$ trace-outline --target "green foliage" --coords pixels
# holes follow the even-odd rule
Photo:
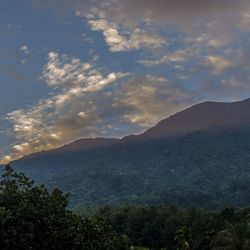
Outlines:
[[[13,249],[24,250],[32,249],[47,250],[59,250],[68,249],[76,250],[80,249],[93,250],[111,250],[126,249],[123,239],[116,234],[109,225],[100,220],[94,220],[84,219],[67,210],[68,200],[68,194],[65,194],[58,189],[49,192],[43,185],[35,186],[23,173],[17,174],[10,166],[6,166],[4,175],[0,185],[0,250],[7,250]]]
[[[249,221],[245,221],[245,222],[233,224],[229,223],[226,223],[226,227],[218,233],[214,243],[215,247],[214,246],[213,250],[246,250],[250,249],[250,225]]]
[[[136,249],[171,250],[230,250],[246,250],[250,249],[250,209],[245,209],[236,213],[232,208],[226,208],[217,212],[213,212],[195,208],[183,209],[172,206],[128,206],[115,208],[106,206],[97,210],[93,216],[95,218],[104,218],[118,233],[126,235],[129,239],[132,246]]]
[[[176,231],[175,241],[177,242],[177,250],[190,250],[190,244],[192,241],[191,231],[189,227],[185,226],[184,226],[180,228]]]
[[[126,250],[130,249],[139,250],[236,250],[250,250],[250,207],[237,212],[231,208],[226,208],[218,212],[195,208],[184,209],[173,206],[158,205],[150,206],[132,206],[114,207],[106,206],[91,212],[88,208],[86,214],[83,208],[81,212],[88,215],[80,216],[67,209],[68,201],[68,195],[55,188],[51,193],[43,185],[37,186],[23,174],[14,172],[12,168],[7,166],[0,185],[0,250],[7,250],[18,249],[23,250],[112,250]]]

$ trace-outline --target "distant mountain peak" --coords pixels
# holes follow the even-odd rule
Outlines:
[[[119,141],[120,141],[120,139],[112,138],[107,138],[97,137],[99,138],[94,138],[80,139],[74,142],[69,144],[62,147],[61,148],[62,150],[67,151],[81,150],[90,149],[96,148],[104,146],[108,144],[113,144]]]
[[[37,182],[48,184],[50,188],[59,187],[72,194],[72,205],[77,206],[84,204],[91,206],[113,204],[141,203],[146,204],[157,202],[166,202],[170,204],[179,204],[195,205],[191,202],[197,202],[203,206],[210,206],[214,208],[235,205],[239,207],[250,203],[249,196],[250,170],[249,165],[250,153],[250,99],[239,102],[229,103],[205,102],[194,106],[161,121],[154,127],[139,135],[131,135],[121,139],[96,138],[92,139],[82,139],[60,148],[31,155],[12,163],[15,169],[26,173]]]
[[[161,121],[153,127],[138,135],[130,135],[126,136],[122,139],[108,138],[91,138],[81,139],[56,149],[36,153],[31,155],[33,157],[39,155],[44,155],[56,153],[63,153],[75,151],[81,151],[99,148],[102,147],[110,146],[116,143],[126,143],[139,140],[149,140],[163,138],[183,136],[193,132],[211,130],[240,127],[250,127],[250,98],[244,100],[235,102],[216,102],[208,101],[200,103],[177,113]]]
[[[250,126],[250,98],[241,101],[233,102],[215,102],[207,101],[193,106],[175,114],[161,121],[155,126],[149,129],[138,137],[145,138],[151,138],[168,137],[182,135],[197,131],[235,127]]]

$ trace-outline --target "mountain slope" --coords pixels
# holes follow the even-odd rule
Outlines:
[[[237,102],[229,103],[207,102],[202,103],[194,106],[176,114],[166,119],[161,121],[154,127],[149,129],[140,136],[142,138],[157,138],[178,136],[183,135],[197,131],[215,130],[222,129],[250,126],[250,99],[245,99],[247,100]]]
[[[34,154],[12,163],[15,168],[25,172],[38,182],[46,183],[51,187],[59,187],[72,194],[72,206],[130,203],[176,203],[183,206],[196,205],[213,208],[229,205],[240,207],[250,204],[250,198],[248,198],[250,179],[250,100],[248,99],[240,102],[230,103],[220,103],[208,102],[196,105],[162,121],[152,128],[137,136],[129,136],[122,139],[89,139],[81,140],[57,149]]]

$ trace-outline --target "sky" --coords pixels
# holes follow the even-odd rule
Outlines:
[[[122,137],[129,134],[138,134],[165,118],[194,104],[205,101],[236,101],[250,97],[250,0],[102,0],[2,0],[0,6],[0,163],[5,163],[37,151],[46,150],[64,145],[80,138],[111,137]]]

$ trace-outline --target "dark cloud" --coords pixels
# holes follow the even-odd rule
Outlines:
[[[122,6],[121,10],[125,13],[131,14],[137,16],[142,14],[149,17],[158,18],[180,18],[185,19],[194,18],[198,16],[203,17],[207,15],[218,13],[235,13],[244,10],[249,7],[250,4],[248,0],[208,0],[210,1],[204,0],[123,0],[117,2],[121,2]]]
[[[244,13],[250,10],[250,1],[248,0],[203,0],[119,0],[114,3],[116,4],[111,4],[105,9],[107,17],[118,23],[124,24],[124,22],[135,23],[145,21],[149,24],[153,24],[161,25],[165,28],[176,27],[189,31],[204,29],[205,25],[209,25],[209,22],[216,22],[216,33],[226,32],[233,27],[237,26],[241,27],[244,19]],[[215,27],[211,28],[215,30]]]
[[[134,22],[135,27],[137,22],[146,21],[150,23],[159,23],[165,26],[177,25],[186,30],[201,26],[206,22],[215,21],[219,24],[219,32],[232,24],[242,26],[244,22],[244,13],[250,11],[250,0],[189,0],[103,0],[105,1],[94,0],[32,0],[36,6],[53,8],[62,13],[75,12],[77,11],[82,13],[86,16],[89,14],[98,17],[98,13],[104,15],[106,19],[110,19],[116,23],[122,24],[126,23],[130,25]]]

